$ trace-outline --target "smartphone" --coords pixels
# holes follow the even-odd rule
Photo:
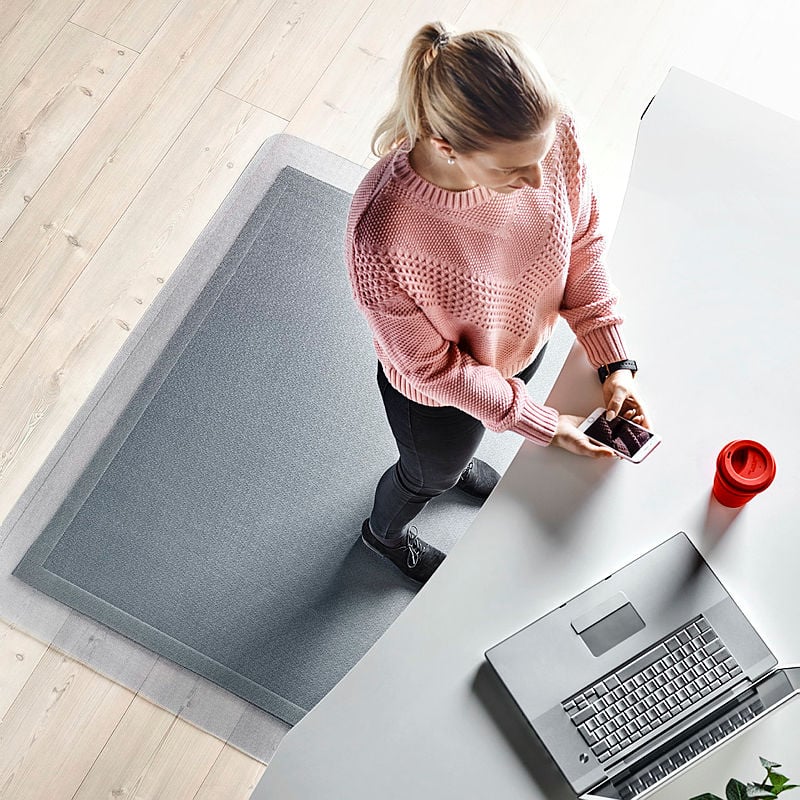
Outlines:
[[[616,416],[610,422],[605,419],[607,409],[601,407],[594,410],[579,426],[579,430],[583,432],[594,442],[611,448],[623,458],[638,464],[656,448],[661,441],[660,437],[643,427],[620,416]]]

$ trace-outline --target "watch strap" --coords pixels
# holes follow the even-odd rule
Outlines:
[[[629,358],[621,361],[613,362],[603,365],[598,369],[598,373],[601,383],[604,383],[610,374],[621,369],[627,369],[635,373],[638,369],[637,362]]]

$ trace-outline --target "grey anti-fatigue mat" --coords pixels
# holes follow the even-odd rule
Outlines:
[[[349,192],[290,167],[281,171],[194,302],[186,301],[192,265],[182,264],[169,298],[140,335],[139,344],[118,368],[117,383],[138,354],[148,352],[151,362],[97,448],[15,573],[31,585],[164,657],[133,687],[145,694],[147,681],[173,661],[291,725],[353,665],[412,598],[416,590],[357,542],[358,527],[369,508],[375,481],[395,455],[374,385],[375,361],[366,327],[352,304],[343,263],[342,243]],[[233,703],[228,714],[202,713],[195,692],[195,722],[265,760],[250,710]],[[428,539],[449,550],[475,514],[476,507],[443,497],[426,510]],[[517,436],[489,437],[481,453],[503,470],[520,444]],[[267,725],[270,749],[285,726]],[[162,682],[156,700],[172,709]],[[250,742],[236,742],[236,730],[249,731]],[[178,712],[187,713],[189,704],[178,699]],[[159,321],[183,316],[171,327]]]

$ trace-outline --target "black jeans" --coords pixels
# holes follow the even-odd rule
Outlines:
[[[388,540],[403,536],[409,522],[420,513],[428,501],[454,486],[476,451],[485,433],[485,428],[481,422],[457,408],[451,406],[437,407],[426,406],[410,400],[396,390],[388,381],[379,362],[377,379],[389,424],[396,441],[400,458],[383,475],[377,485],[373,507],[370,517],[370,527],[377,537]],[[529,381],[541,363],[546,348],[545,344],[530,365],[517,375],[526,382]]]

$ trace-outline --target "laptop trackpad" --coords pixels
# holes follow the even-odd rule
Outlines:
[[[618,592],[612,597],[572,621],[571,626],[584,642],[595,657],[599,656],[645,627],[645,623],[623,592]]]

